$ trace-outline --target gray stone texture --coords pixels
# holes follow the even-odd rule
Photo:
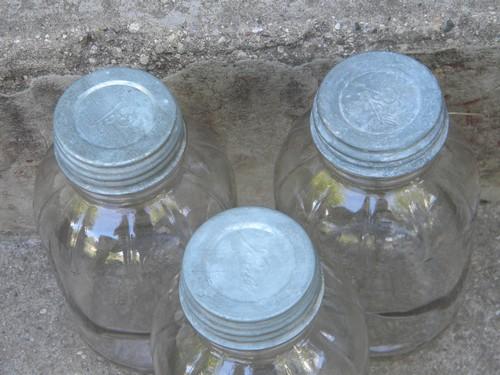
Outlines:
[[[272,205],[272,167],[279,148],[293,120],[308,111],[319,81],[335,63],[355,52],[377,49],[392,50],[411,54],[429,66],[439,79],[455,126],[461,129],[479,161],[482,192],[472,265],[465,302],[452,326],[437,339],[420,351],[398,359],[372,361],[371,374],[412,374],[494,375],[500,373],[500,171],[500,6],[497,0],[471,1],[446,0],[439,2],[425,0],[412,2],[351,0],[197,1],[140,1],[19,0],[0,2],[0,175],[0,364],[0,374],[132,374],[105,361],[90,351],[74,332],[47,258],[34,229],[31,207],[34,177],[37,165],[51,143],[53,107],[64,88],[80,75],[102,66],[121,65],[145,69],[165,80],[176,96],[183,110],[187,123],[200,121],[213,129],[226,148],[235,169],[240,204]]]

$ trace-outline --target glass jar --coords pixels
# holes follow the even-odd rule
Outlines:
[[[352,293],[351,284],[345,283],[327,267],[322,268],[309,238],[299,224],[280,212],[265,208],[243,207],[226,211],[211,218],[198,229],[188,243],[183,260],[181,274],[159,305],[154,320],[152,341],[155,375],[180,374],[203,375],[253,374],[268,375],[336,375],[366,374],[368,353],[367,334],[361,307]]]
[[[149,346],[153,312],[160,295],[179,270],[184,248],[193,231],[209,217],[236,204],[232,172],[224,154],[211,140],[211,135],[201,127],[190,128],[188,138],[180,111],[173,96],[161,81],[142,71],[124,68],[109,68],[84,76],[69,87],[59,100],[54,113],[54,145],[40,165],[35,186],[34,209],[38,230],[55,268],[57,279],[83,338],[95,351],[114,362],[143,371],[152,371],[152,360]]]
[[[326,263],[340,265],[352,276],[366,314],[371,355],[381,356],[408,352],[431,339],[449,325],[458,307],[470,261],[472,224],[476,214],[479,196],[478,175],[473,156],[455,130],[449,127],[449,115],[437,80],[425,66],[410,57],[388,52],[370,52],[351,57],[333,68],[322,82],[309,115],[298,120],[289,134],[276,164],[274,185],[276,206],[303,225]]]

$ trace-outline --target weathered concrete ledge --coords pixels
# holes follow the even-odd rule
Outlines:
[[[445,49],[457,49],[498,47],[500,43],[500,6],[497,0],[466,1],[462,0],[426,0],[399,2],[392,0],[251,0],[247,1],[219,0],[158,0],[154,1],[132,0],[123,1],[75,0],[33,0],[28,1],[5,1],[0,3],[0,86],[2,92],[12,92],[27,87],[32,78],[48,74],[82,74],[99,66],[116,64],[140,67],[164,75],[173,73],[192,63],[206,60],[228,62],[255,58],[285,63],[289,65],[299,65],[315,59],[347,56],[355,52],[377,49],[388,49],[406,52],[433,52]]]

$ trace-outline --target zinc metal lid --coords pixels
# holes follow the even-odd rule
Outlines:
[[[314,318],[319,308],[323,294],[323,281],[319,263],[311,242],[302,227],[286,215],[270,209],[257,207],[241,207],[228,210],[211,218],[196,231],[188,243],[183,260],[179,292],[181,305],[186,317],[197,332],[213,343],[229,349],[250,351],[271,348],[289,341],[302,332]]]
[[[56,159],[62,171],[74,184],[91,193],[109,196],[122,196],[142,191],[157,184],[170,174],[179,160],[185,147],[185,129],[181,114],[173,96],[161,81],[148,73],[138,70],[126,68],[106,68],[84,76],[72,84],[59,99],[54,114],[54,148]]]
[[[369,52],[353,56],[337,65],[327,74],[316,95],[311,114],[311,133],[316,146],[326,159],[339,169],[350,174],[364,177],[385,178],[399,177],[416,171],[432,160],[441,149],[446,139],[448,127],[448,112],[437,80],[429,69],[415,59],[400,54],[388,52]]]

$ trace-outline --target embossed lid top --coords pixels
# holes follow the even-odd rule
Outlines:
[[[234,350],[260,350],[274,347],[289,341],[302,332],[315,316],[323,297],[323,280],[318,260],[310,240],[302,227],[286,215],[270,209],[257,207],[240,207],[223,212],[208,220],[194,233],[187,246],[183,260],[179,291],[181,305],[186,317],[198,333],[217,345]]]
[[[446,139],[448,127],[448,112],[438,82],[429,69],[414,59],[404,55],[388,52],[368,52],[351,57],[334,67],[324,79],[316,95],[311,114],[311,131],[314,142],[323,156],[339,169],[349,174],[365,177],[388,178],[403,176],[419,170],[439,152]]]
[[[84,76],[72,84],[59,99],[54,114],[54,148],[56,159],[61,169],[68,179],[87,192],[108,196],[121,196],[135,193],[156,185],[164,179],[173,169],[181,157],[185,144],[185,131],[181,113],[172,95],[162,82],[146,72],[127,68],[107,68]]]

